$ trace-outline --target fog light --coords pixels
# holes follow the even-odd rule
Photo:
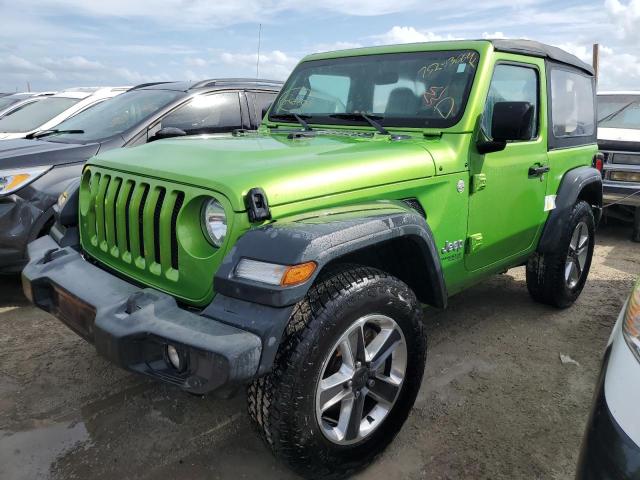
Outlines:
[[[169,364],[174,368],[179,371],[183,370],[185,366],[185,361],[183,357],[175,346],[171,345],[167,345],[166,350],[166,356]]]

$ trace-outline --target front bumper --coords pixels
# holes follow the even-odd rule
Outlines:
[[[19,272],[27,262],[26,247],[34,235],[34,226],[38,226],[44,212],[31,202],[15,194],[0,198],[0,272],[6,273]]]
[[[605,205],[611,203],[619,203],[624,205],[640,207],[640,193],[635,193],[640,191],[640,184],[625,182],[620,182],[608,180],[603,180],[603,200]]]
[[[78,334],[95,345],[97,352],[116,364],[128,370],[144,374],[194,393],[206,393],[226,385],[246,382],[257,375],[263,345],[259,336],[209,317],[180,308],[173,297],[150,288],[139,288],[86,261],[80,253],[70,247],[62,248],[48,235],[31,243],[28,248],[30,261],[22,272],[24,294],[37,306],[53,314]],[[186,363],[186,369],[179,371],[169,365],[165,357],[167,344],[177,347]]]

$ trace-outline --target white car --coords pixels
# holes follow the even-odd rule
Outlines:
[[[19,92],[0,97],[0,117],[1,117],[26,105],[41,100],[46,97],[57,93],[53,91],[51,92]]]
[[[34,102],[27,103],[12,110],[0,118],[0,140],[20,138],[27,138],[34,133],[51,129],[63,121],[106,100],[126,91],[132,87],[112,87],[96,88],[90,87],[65,90]]]
[[[577,471],[576,480],[604,480],[613,479],[620,480],[640,478],[640,293],[640,279],[622,310],[612,332],[604,357],[602,370],[596,391],[594,403],[583,442]]]

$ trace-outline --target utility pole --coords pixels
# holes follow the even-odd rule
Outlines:
[[[598,80],[599,66],[599,45],[600,44],[597,43],[593,44],[592,57],[592,65],[594,70],[596,82],[596,84]]]
[[[256,75],[256,78],[259,78],[259,68],[260,58],[261,38],[261,24],[259,24],[258,47],[257,50]]]
[[[27,81],[26,84],[27,82],[27,92],[31,92],[31,89],[30,82]]]

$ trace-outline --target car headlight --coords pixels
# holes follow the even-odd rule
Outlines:
[[[227,221],[224,209],[220,202],[212,197],[211,199],[204,203],[202,210],[202,222],[203,230],[210,243],[217,248],[220,248],[224,242],[227,232]]]
[[[0,196],[10,194],[22,188],[38,178],[49,170],[52,166],[43,166],[39,167],[11,170],[0,170]]]
[[[639,279],[634,288],[628,301],[623,324],[623,332],[625,340],[638,360],[640,361],[640,281]]]

